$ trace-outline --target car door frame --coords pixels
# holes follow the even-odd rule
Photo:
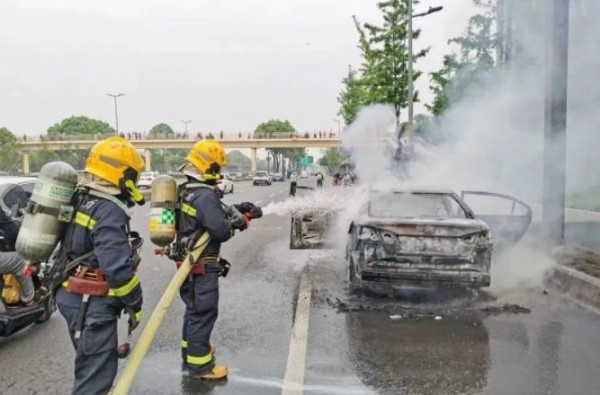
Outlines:
[[[476,218],[480,219],[487,223],[494,237],[494,228],[496,228],[496,234],[497,242],[494,242],[495,246],[498,250],[502,250],[515,244],[525,235],[532,221],[532,209],[527,203],[513,196],[505,194],[492,192],[471,190],[462,190],[460,196],[462,202],[469,208]],[[512,201],[511,215],[493,215],[479,214],[471,208],[465,198],[466,195],[471,195],[492,197],[510,201]],[[503,218],[506,219],[511,217],[518,218],[521,223],[526,223],[524,227],[511,238],[503,234],[499,234],[497,221],[490,221],[490,220]],[[525,209],[525,215],[516,216],[514,213],[518,204]],[[522,220],[524,216],[525,221]]]

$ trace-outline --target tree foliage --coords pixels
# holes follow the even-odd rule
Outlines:
[[[251,168],[251,159],[238,150],[233,150],[227,154],[227,168],[231,171],[249,171]]]
[[[47,132],[49,136],[62,135],[69,135],[73,136],[78,135],[98,135],[100,136],[114,134],[115,130],[106,122],[94,119],[84,116],[71,116],[73,117],[66,118],[50,127]]]
[[[333,174],[337,169],[341,165],[348,160],[349,156],[339,148],[328,148],[325,152],[323,156],[319,159],[318,164],[323,167],[327,168],[329,173]]]
[[[4,127],[0,127],[0,170],[11,172],[16,172],[18,165],[18,160],[19,156],[18,151],[18,145],[17,140],[14,134],[8,129]]]
[[[494,56],[501,43],[501,37],[495,28],[496,12],[495,2],[488,0],[472,0],[482,11],[470,18],[466,31],[463,35],[449,40],[449,44],[458,46],[458,50],[444,57],[442,68],[430,74],[431,89],[434,94],[434,99],[432,104],[426,106],[433,115],[439,116],[457,99],[464,96],[468,90],[477,88],[478,85],[482,85],[486,76],[496,68],[496,62]]]
[[[151,137],[156,138],[162,137],[160,138],[168,138],[173,136],[174,132],[172,128],[167,124],[163,123],[159,123],[151,128],[148,134],[150,138]]]
[[[289,137],[290,134],[296,132],[296,130],[291,123],[287,120],[272,119],[258,125],[255,129],[254,134],[254,138],[268,138],[272,136],[274,138],[282,137]],[[285,157],[293,163],[297,163],[301,157],[305,155],[306,150],[303,148],[269,148],[268,150],[271,154],[273,158],[273,167],[278,173]]]
[[[342,116],[346,125],[351,124],[355,119],[359,111],[363,104],[364,90],[362,82],[358,76],[356,71],[349,66],[348,74],[342,81],[344,87],[337,100],[340,105],[338,115]]]
[[[359,35],[359,46],[363,60],[360,71],[360,86],[362,90],[360,103],[365,105],[381,103],[393,105],[398,118],[402,109],[408,106],[408,66],[409,56],[407,43],[408,33],[408,26],[406,22],[408,15],[408,0],[389,0],[378,2],[377,5],[383,15],[383,23],[379,25],[368,23],[361,25],[355,16],[354,19],[355,25]],[[413,53],[413,64],[428,53],[429,47]],[[421,33],[420,29],[413,29],[413,40],[417,41]],[[417,80],[422,73],[416,69],[413,73],[413,81]],[[413,98],[416,103],[418,100],[418,91],[414,90]],[[418,5],[418,0],[412,2]]]
[[[43,150],[32,152],[30,156],[30,172],[39,172],[44,164],[48,163],[53,161],[62,160],[60,156],[57,151],[54,151],[46,149],[41,149]]]

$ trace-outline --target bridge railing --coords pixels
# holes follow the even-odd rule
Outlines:
[[[256,135],[253,133],[198,133],[192,134],[188,133],[160,134],[147,135],[142,132],[129,132],[118,134],[123,137],[133,141],[146,140],[176,140],[197,141],[203,139],[230,140],[241,139],[271,139],[275,140],[280,139],[299,139],[303,138],[308,139],[330,139],[339,138],[339,134],[332,132],[320,132],[272,133],[260,134]],[[81,133],[65,135],[61,134],[43,135],[24,135],[17,139],[21,142],[71,141],[99,141],[115,135],[116,134],[87,134]]]

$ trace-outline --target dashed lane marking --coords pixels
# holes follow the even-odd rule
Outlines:
[[[282,395],[301,395],[304,393],[303,389],[306,365],[306,360],[309,322],[309,318],[312,289],[308,276],[305,272],[301,278],[295,317],[292,332],[286,369],[282,389]]]

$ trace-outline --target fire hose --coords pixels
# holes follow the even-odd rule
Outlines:
[[[145,356],[173,301],[178,294],[180,288],[188,277],[192,268],[191,262],[196,262],[210,241],[209,233],[205,232],[198,240],[192,249],[183,261],[181,265],[168,285],[142,332],[132,353],[111,395],[127,395],[129,392],[142,361]]]

